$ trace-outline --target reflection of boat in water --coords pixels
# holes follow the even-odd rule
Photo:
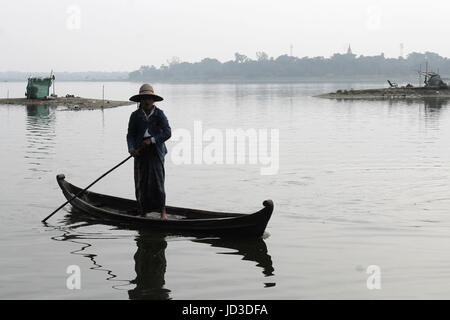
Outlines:
[[[90,227],[98,223],[87,221],[75,214],[70,214],[65,217],[64,224],[66,225],[63,235],[51,238],[60,241],[68,241],[81,245],[81,249],[75,250],[69,253],[83,256],[89,259],[93,265],[90,269],[105,272],[107,276],[106,280],[113,282],[113,289],[120,290],[132,284],[136,287],[127,290],[129,299],[142,299],[161,300],[170,299],[171,291],[165,286],[166,282],[165,276],[167,265],[171,263],[166,258],[166,251],[168,244],[166,233],[154,232],[148,229],[137,229],[138,234],[135,239],[137,248],[133,258],[136,276],[133,280],[120,280],[115,273],[99,263],[98,254],[88,253],[84,250],[88,248],[92,252],[95,247],[94,242],[102,236],[95,233],[84,233],[80,231],[85,227]],[[187,241],[207,244],[213,247],[231,249],[236,251],[227,253],[217,252],[217,254],[229,254],[242,256],[242,260],[255,262],[257,267],[261,269],[265,277],[274,276],[274,270],[272,260],[268,252],[264,239],[260,238],[237,239],[221,238],[203,238],[195,237]],[[275,286],[275,282],[264,282],[265,287]],[[130,230],[126,228],[120,228],[115,225],[116,230]],[[115,239],[110,234],[108,238]],[[74,208],[70,210],[78,210]]]
[[[227,253],[217,253],[220,254],[239,255],[243,256],[242,260],[257,262],[257,266],[262,268],[264,270],[262,272],[266,277],[274,275],[274,270],[272,261],[271,257],[268,253],[267,247],[264,240],[261,238],[254,239],[250,239],[247,241],[242,241],[242,239],[218,238],[211,238],[207,239],[197,239],[192,241],[199,243],[209,244],[213,247],[222,248],[227,248],[236,250],[235,252]],[[273,283],[265,283],[266,287],[276,285]]]

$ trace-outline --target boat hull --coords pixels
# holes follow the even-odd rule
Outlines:
[[[118,223],[140,228],[145,227],[151,228],[155,230],[174,234],[187,233],[199,233],[215,235],[230,235],[260,237],[263,235],[274,208],[272,200],[264,200],[262,209],[254,213],[250,214],[216,212],[185,208],[168,206],[166,208],[169,219],[164,221],[154,217],[144,217],[137,215],[137,203],[135,200],[125,199],[87,191],[80,196],[70,201],[71,205],[83,213],[88,218],[104,221],[106,223]],[[71,199],[82,190],[68,182],[66,182],[64,174],[57,175],[57,181],[63,193],[67,200]]]

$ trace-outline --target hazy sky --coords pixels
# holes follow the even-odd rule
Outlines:
[[[414,51],[422,52],[433,51],[450,58],[450,43],[447,38],[450,33],[450,1],[415,1],[349,1],[317,0],[313,1],[269,0],[183,0],[112,0],[108,1],[90,0],[55,1],[45,0],[1,0],[0,13],[0,71],[50,71],[132,71],[143,65],[154,65],[158,67],[172,57],[177,56],[183,61],[195,62],[205,57],[215,58],[223,62],[233,59],[236,51],[255,59],[256,51],[263,51],[274,57],[289,53],[292,43],[294,56],[329,56],[336,52],[345,52],[349,42],[355,54],[374,55],[384,52],[387,57],[398,57],[400,53],[400,43],[404,44],[404,55]]]

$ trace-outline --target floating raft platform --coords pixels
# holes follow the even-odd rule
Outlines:
[[[112,108],[120,106],[130,105],[135,104],[135,102],[127,101],[118,101],[110,100],[94,99],[78,97],[56,97],[58,98],[40,99],[14,98],[0,99],[0,104],[17,105],[34,105],[38,106],[42,105],[49,106],[62,106],[66,107],[70,110],[88,110],[106,108]]]

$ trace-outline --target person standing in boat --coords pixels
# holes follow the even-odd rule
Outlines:
[[[166,197],[164,185],[165,179],[164,158],[167,153],[167,149],[164,142],[171,137],[171,130],[168,120],[163,111],[154,105],[155,102],[164,100],[161,96],[155,94],[152,86],[146,83],[140,87],[139,94],[132,96],[129,101],[139,102],[138,109],[131,114],[128,125],[128,130],[126,139],[129,153],[134,157],[134,175],[136,199],[139,205],[140,214],[144,216],[149,212],[156,211],[161,211],[161,220],[167,220],[166,209],[165,207]]]

